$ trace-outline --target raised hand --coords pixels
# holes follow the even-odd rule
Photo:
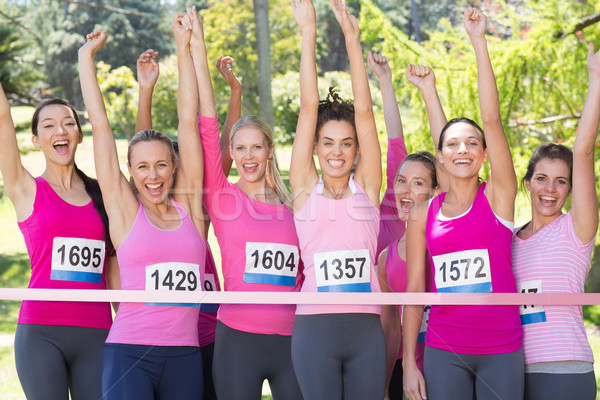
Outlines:
[[[314,7],[311,0],[292,0],[291,3],[293,11],[294,17],[297,23],[301,30],[307,27],[314,27],[316,24],[316,19],[315,14]]]
[[[175,37],[176,42],[178,47],[183,46],[188,46],[190,42],[192,29],[192,22],[187,14],[181,13],[176,13],[173,20],[171,27]]]
[[[478,38],[484,38],[487,20],[485,15],[478,10],[470,8],[465,11],[464,16],[464,23],[465,29],[467,33],[471,39]]]
[[[192,34],[191,38],[192,44],[197,43],[204,43],[204,37],[203,26],[202,21],[197,12],[195,6],[187,8],[186,12],[190,22],[192,26]]]
[[[107,32],[104,30],[98,30],[86,35],[86,42],[80,47],[79,52],[84,53],[88,52],[92,57],[104,46],[107,40],[108,36]]]
[[[371,69],[377,76],[379,80],[386,79],[391,79],[391,70],[387,61],[386,57],[377,52],[373,52],[369,51],[367,60],[368,64]]]
[[[235,61],[233,57],[227,56],[219,56],[216,62],[216,66],[218,70],[228,84],[231,89],[241,88],[241,84],[234,72],[231,63]]]
[[[594,44],[590,42],[589,46],[589,50],[587,59],[587,63],[589,74],[590,79],[594,78],[595,79],[600,79],[600,49],[595,54]]]
[[[346,38],[359,38],[359,29],[358,22],[354,16],[350,14],[345,0],[330,0],[330,4],[335,16],[343,31]]]
[[[432,69],[430,67],[421,65],[415,65],[409,64],[406,71],[407,78],[410,83],[416,87],[421,90],[426,87],[435,87],[435,76]]]
[[[138,83],[141,88],[153,88],[156,83],[160,73],[158,64],[156,61],[159,52],[152,49],[149,49],[141,53],[136,63]]]

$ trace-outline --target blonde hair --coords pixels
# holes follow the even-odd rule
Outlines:
[[[276,166],[273,158],[269,158],[267,161],[266,180],[268,185],[273,191],[279,200],[290,209],[292,209],[292,204],[291,195],[284,183]],[[238,120],[230,131],[230,146],[232,146],[233,138],[237,132],[244,128],[254,128],[263,133],[267,141],[268,148],[273,147],[274,143],[272,130],[266,121],[262,118],[258,116],[245,116]]]

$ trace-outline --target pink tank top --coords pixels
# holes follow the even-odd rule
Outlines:
[[[526,240],[520,239],[515,233],[512,245],[513,255],[513,269],[519,290],[523,293],[583,293],[585,281],[590,267],[591,256],[594,246],[594,238],[587,243],[581,243],[574,230],[572,218],[570,212],[556,218]],[[561,361],[578,361],[593,362],[593,353],[586,335],[581,306],[554,306],[526,305],[519,307],[524,334],[524,352],[525,364]]]
[[[407,286],[407,282],[406,261],[399,257],[397,248],[400,238],[391,243],[388,248],[385,266],[385,270],[390,291],[401,293],[406,292]],[[416,360],[418,368],[423,372],[424,346],[425,338],[425,334],[427,327],[428,313],[431,306],[427,306],[423,318],[424,322],[421,327],[418,338],[416,352]],[[427,271],[426,284],[426,291],[430,291],[431,287],[430,279],[431,281],[430,273]],[[401,336],[398,359],[402,359],[403,355],[403,341]],[[399,306],[399,314],[401,319],[403,314],[403,306]]]
[[[512,233],[494,214],[486,198],[484,181],[480,186],[470,210],[462,216],[447,220],[440,220],[439,212],[446,193],[434,198],[430,204],[426,228],[426,239],[433,279],[433,292],[488,293],[516,293],[515,281],[511,268],[511,249]],[[517,306],[501,306],[474,305],[470,306],[432,306],[425,341],[428,346],[448,351],[465,354],[499,354],[517,351],[522,348],[522,332]]]
[[[249,197],[238,187],[227,180],[222,169],[217,118],[199,117],[199,130],[202,142],[204,158],[204,194],[203,199],[210,216],[221,251],[224,283],[224,290],[231,291],[292,292],[299,291],[302,281],[302,267],[298,247],[298,240],[291,211],[284,205],[274,205],[257,201]],[[296,306],[272,304],[221,304],[218,311],[217,319],[232,329],[259,334],[274,334],[291,336]]]
[[[399,138],[388,139],[386,175],[387,187],[380,206],[380,229],[378,237],[378,243],[376,256],[378,260],[379,255],[389,244],[403,236],[405,232],[405,223],[399,217],[396,202],[394,187],[395,180],[399,167],[407,155],[407,152],[403,136]]]
[[[215,334],[217,319],[218,304],[207,304],[203,303],[200,307],[198,326],[198,338],[199,346],[203,347],[215,341]],[[206,242],[206,265],[204,277],[204,282],[203,291],[221,291],[220,284],[215,262],[208,242]]]
[[[302,292],[380,292],[375,265],[375,256],[379,226],[379,211],[371,202],[361,187],[351,178],[349,184],[353,194],[348,198],[336,200],[327,198],[322,195],[323,183],[320,179],[302,208],[295,213],[294,218],[300,244],[305,276]],[[305,315],[335,313],[381,313],[381,305],[303,305],[299,304],[296,311],[297,315]]]
[[[171,198],[171,202],[176,208],[181,218],[180,226],[171,230],[163,230],[152,225],[147,216],[144,207],[140,204],[132,229],[127,237],[117,250],[120,272],[122,290],[171,291],[202,291],[206,256],[206,245],[184,208]],[[106,343],[116,343],[167,346],[198,346],[198,322],[199,306],[194,304],[134,303],[121,302]]]
[[[41,176],[36,179],[36,192],[32,214],[24,221],[18,223],[24,237],[31,263],[32,273],[28,288],[77,289],[106,289],[105,274],[106,249],[103,224],[91,201],[85,206],[74,206],[64,201]],[[20,324],[58,325],[87,327],[109,329],[112,321],[110,303],[86,302],[23,301],[18,320]]]

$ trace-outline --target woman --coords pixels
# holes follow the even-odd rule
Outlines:
[[[86,176],[75,164],[74,157],[83,135],[77,114],[69,104],[59,99],[49,100],[36,109],[32,121],[33,144],[42,150],[46,164],[45,173],[34,179],[22,165],[8,102],[0,85],[0,144],[3,149],[0,159],[0,168],[6,193],[14,205],[19,226],[24,236],[31,263],[32,272],[29,287],[63,289],[104,289],[108,286],[118,288],[118,268],[108,233],[108,221],[97,182]],[[112,321],[109,303],[22,301],[15,337],[15,361],[20,382],[27,399],[69,399],[69,393],[74,400],[100,396],[101,351]]]
[[[589,85],[588,93],[572,151],[564,146],[552,143],[544,144],[537,148],[531,158],[523,182],[530,194],[532,209],[532,219],[515,233],[513,240],[513,269],[519,291],[523,293],[583,293],[598,225],[598,213],[594,167],[594,153],[600,115],[600,52],[595,54],[591,43],[588,57]],[[593,354],[587,339],[580,306],[539,306],[525,305],[519,307],[524,334],[525,380],[525,399],[561,399],[565,398],[592,399],[596,398],[596,383],[593,366]],[[572,192],[571,210],[564,215],[561,210]]]
[[[377,241],[379,226],[379,195],[381,184],[381,155],[372,111],[370,90],[361,49],[357,20],[350,15],[344,1],[331,0],[331,7],[344,33],[350,64],[354,104],[343,100],[331,88],[327,99],[319,102],[315,61],[315,41],[316,33],[314,8],[310,0],[300,0],[292,3],[295,18],[302,32],[302,53],[300,69],[300,87],[301,107],[292,152],[290,175],[296,224],[305,270],[304,292],[328,291],[365,292],[380,292],[375,270]],[[304,398],[315,399],[342,398],[342,394],[348,399],[383,398],[385,382],[385,341],[379,317],[381,307],[373,305],[298,305],[294,327],[292,350],[294,365]],[[313,150],[317,154],[322,174],[320,178],[313,159]],[[355,175],[350,174],[360,147],[360,156]]]
[[[431,153],[424,151],[408,155],[399,168],[394,186],[400,219],[407,222],[410,210],[422,202],[431,198],[438,187],[436,172],[435,158]],[[402,313],[402,306],[383,305],[381,319],[386,339],[388,360],[387,369],[387,384],[389,399],[402,399],[403,395],[402,380],[402,341],[400,324]],[[378,272],[379,282],[382,292],[406,292],[407,279],[406,274],[406,235],[402,235],[402,237],[394,241],[380,254],[378,264]],[[419,369],[423,371],[423,350],[424,336],[427,325],[425,321],[420,329],[416,356]]]
[[[368,63],[371,69],[378,77],[383,100],[385,124],[388,136],[387,169],[386,173],[388,186],[381,205],[381,220],[378,247],[382,244],[382,238],[387,235],[386,246],[378,257],[378,265],[384,267],[378,269],[379,282],[382,292],[406,292],[406,239],[404,228],[411,209],[422,200],[430,198],[438,186],[435,158],[428,152],[413,153],[407,157],[402,132],[402,125],[391,77],[391,71],[386,58],[380,54],[369,52]],[[390,399],[402,399],[403,395],[401,319],[402,307],[383,306],[381,318],[387,345],[387,378],[386,391]],[[409,65],[406,72],[408,80],[421,91],[428,111],[431,129],[436,137],[447,122],[437,93],[433,71],[429,67]],[[424,336],[427,325],[425,321],[421,328],[418,342],[417,359],[419,369],[423,371]],[[396,219],[386,218],[383,213],[395,212]],[[399,225],[403,229],[393,229]],[[388,236],[388,232],[397,234]]]
[[[136,131],[152,128],[151,104],[154,88],[159,76],[159,66],[156,60],[158,52],[148,49],[140,55],[137,61],[137,72],[139,87],[139,99],[136,123]],[[201,304],[198,323],[198,342],[202,353],[204,382],[204,391],[203,396],[204,400],[216,399],[216,394],[213,382],[212,369],[215,335],[217,319],[218,304]],[[230,87],[230,100],[226,119],[220,141],[221,151],[221,158],[224,174],[228,175],[231,167],[232,161],[229,155],[229,133],[235,121],[239,119],[241,111],[241,83],[235,75],[231,65],[233,58],[220,56],[216,63],[217,68]],[[206,241],[206,259],[203,289],[207,291],[221,291],[217,268],[208,241]],[[204,210],[205,230],[207,236],[210,223],[208,212]],[[173,142],[177,163],[179,163],[179,157],[178,142]]]
[[[229,136],[229,153],[235,164],[240,177],[235,184],[229,183],[223,171],[217,118],[201,116],[198,121],[204,156],[204,201],[221,248],[224,285],[225,291],[299,291],[302,277],[297,238],[290,209],[290,196],[273,161],[274,148],[272,131],[266,122],[256,116],[244,117],[234,125]],[[300,399],[301,395],[291,360],[291,337],[295,305],[221,304],[218,311],[213,366],[213,378],[218,399],[260,399],[264,380],[268,380],[274,399]],[[207,63],[205,53],[195,51],[192,43],[192,52],[197,75],[201,84],[200,71]],[[210,77],[206,74],[206,84],[210,86]]]
[[[179,73],[178,106],[181,165],[174,182],[175,160],[172,142],[166,135],[154,130],[140,131],[132,138],[128,151],[128,166],[133,188],[120,171],[114,140],[97,82],[93,57],[105,44],[108,35],[103,30],[87,35],[87,42],[79,49],[79,70],[83,96],[93,129],[96,171],[111,223],[111,234],[121,266],[122,289],[200,291],[202,285],[206,252],[202,213],[195,207],[194,183],[202,180],[201,146],[196,129],[195,115],[199,102],[190,48],[193,13],[188,8],[188,14],[177,14],[172,25],[177,45]],[[105,399],[134,398],[138,399],[171,398],[202,398],[202,359],[198,344],[198,307],[189,304],[121,303],[103,352],[102,392]],[[204,87],[199,108],[200,115],[213,116],[212,89]]]
[[[498,95],[485,37],[486,17],[478,11],[470,9],[465,12],[464,24],[476,54],[483,131],[475,122],[466,118],[453,119],[446,124],[439,137],[437,157],[448,176],[448,191],[436,197],[429,203],[422,203],[413,210],[407,231],[407,292],[425,291],[426,259],[431,263],[433,292],[516,292],[515,281],[511,271],[510,248],[517,185],[509,147],[500,120]],[[431,306],[425,340],[425,382],[416,364],[415,351],[423,310],[421,306],[406,306],[404,312],[403,329],[404,349],[403,363],[405,392],[409,399],[472,399],[475,392],[478,399],[521,398],[523,394],[522,332],[516,306]],[[479,182],[479,170],[489,156],[491,173],[488,182]]]

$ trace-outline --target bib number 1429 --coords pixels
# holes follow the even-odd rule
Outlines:
[[[162,263],[150,265],[146,267],[146,281],[145,289],[148,291],[202,291],[198,264],[171,262],[169,263]],[[178,306],[199,306],[199,304],[187,303],[145,303],[149,305]]]

